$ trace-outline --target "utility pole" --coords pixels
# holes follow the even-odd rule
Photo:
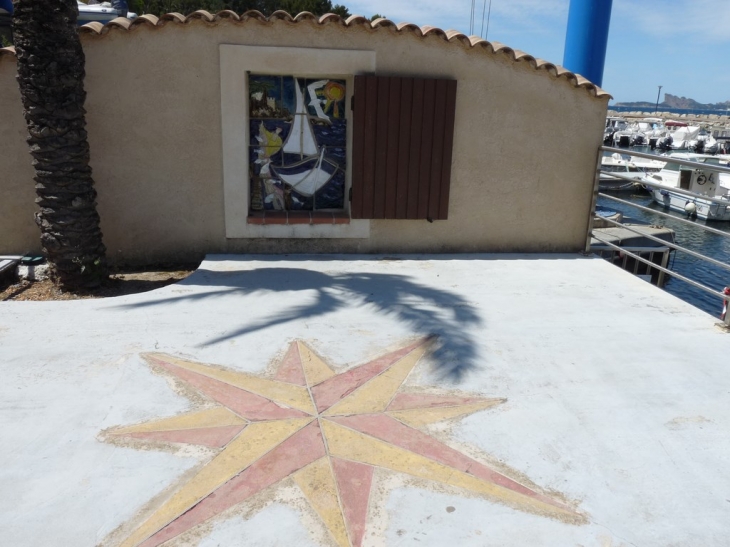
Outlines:
[[[658,88],[658,93],[655,108],[655,115],[658,111],[658,105],[660,97],[661,90],[663,86],[659,85]]]

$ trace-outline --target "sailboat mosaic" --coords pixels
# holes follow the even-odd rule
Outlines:
[[[344,80],[307,78],[250,74],[248,78],[249,92],[249,150],[251,210],[340,210],[344,208],[347,128],[345,112],[346,84]]]

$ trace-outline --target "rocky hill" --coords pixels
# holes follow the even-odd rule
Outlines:
[[[700,103],[690,98],[675,96],[665,92],[663,102],[659,103],[659,107],[682,109],[706,109],[725,110],[730,108],[730,100],[718,103],[712,103],[708,104]],[[656,103],[645,101],[639,101],[637,102],[624,102],[616,103],[616,106],[623,106],[639,108],[654,107]]]

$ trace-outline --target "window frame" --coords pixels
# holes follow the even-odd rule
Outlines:
[[[227,238],[368,238],[370,233],[370,221],[365,219],[353,219],[346,223],[320,224],[253,224],[248,222],[250,192],[249,183],[249,133],[248,74],[292,75],[297,77],[342,79],[346,81],[347,159],[345,197],[345,209],[349,215],[350,205],[347,198],[351,184],[351,173],[352,113],[349,107],[354,89],[354,74],[375,73],[376,65],[376,55],[374,51],[255,46],[220,44],[221,111],[224,193],[225,229]]]

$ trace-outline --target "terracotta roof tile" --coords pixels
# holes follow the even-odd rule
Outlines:
[[[456,30],[452,29],[445,31],[446,37],[449,42],[459,41],[466,45],[471,46],[472,45],[470,37]]]
[[[397,29],[397,25],[392,21],[386,18],[377,18],[371,22],[372,28],[387,27],[391,27]]]
[[[132,26],[143,25],[147,24],[149,25],[156,26],[160,20],[157,16],[150,14],[146,14],[136,18],[132,23]],[[183,20],[184,20],[184,16],[180,16]]]
[[[297,21],[288,12],[281,10],[276,10],[269,16],[268,20],[281,20],[289,22],[298,22],[308,18],[307,16],[315,17],[311,13],[307,12],[303,12],[297,15],[296,18],[303,17]]]
[[[231,19],[235,21],[240,21],[240,17],[234,11],[230,10],[224,10],[217,13],[217,16],[222,19]]]
[[[430,36],[432,35],[441,37],[448,41],[448,38],[445,32],[441,29],[437,27],[431,26],[426,25],[421,27],[422,32],[424,37]]]
[[[396,25],[396,29],[400,32],[405,31],[411,31],[415,33],[419,36],[423,34],[420,27],[418,25],[411,23],[403,22]],[[348,19],[348,25],[350,20]]]
[[[253,19],[261,21],[268,21],[265,15],[257,10],[250,10],[245,12],[239,16],[241,22],[244,22],[250,19]]]
[[[351,26],[359,24],[369,24],[370,20],[363,16],[359,15],[352,15],[347,18],[345,22],[346,26]]]
[[[227,10],[212,14],[204,10],[198,10],[186,16],[179,13],[168,13],[159,17],[152,15],[143,15],[132,21],[122,18],[115,19],[104,25],[98,22],[88,23],[79,28],[79,33],[86,34],[104,35],[112,29],[130,31],[140,27],[160,27],[169,23],[186,24],[194,20],[199,20],[209,23],[225,20],[243,23],[251,19],[263,22],[272,21],[282,21],[292,24],[306,22],[319,25],[336,24],[348,27],[363,26],[372,30],[384,29],[400,33],[413,33],[420,37],[434,36],[442,38],[446,42],[493,54],[504,54],[512,61],[529,63],[536,71],[544,71],[553,77],[566,79],[577,88],[583,88],[594,96],[601,98],[611,98],[611,95],[585,78],[562,67],[538,58],[495,41],[489,42],[477,36],[468,36],[458,31],[452,30],[445,31],[435,26],[420,26],[410,23],[395,23],[389,19],[379,18],[373,21],[359,15],[353,15],[344,20],[340,16],[331,13],[318,17],[309,12],[302,12],[295,16],[281,10],[276,11],[267,18],[260,12],[253,10],[240,14]],[[15,55],[14,47],[0,48],[0,55]]]
[[[319,24],[333,23],[338,24],[345,26],[346,24],[345,20],[342,19],[338,14],[329,13],[324,15],[319,18]]]
[[[118,17],[105,24],[110,28],[116,27],[121,28],[125,30],[129,30],[132,25],[132,20],[122,17]]]
[[[167,21],[171,21],[177,23],[183,24],[188,20],[185,16],[179,13],[175,12],[171,12],[161,16],[155,26],[163,26]]]
[[[213,22],[222,18],[217,15],[214,15],[209,12],[205,10],[196,10],[187,16],[188,20],[198,19],[203,20],[207,22]]]

